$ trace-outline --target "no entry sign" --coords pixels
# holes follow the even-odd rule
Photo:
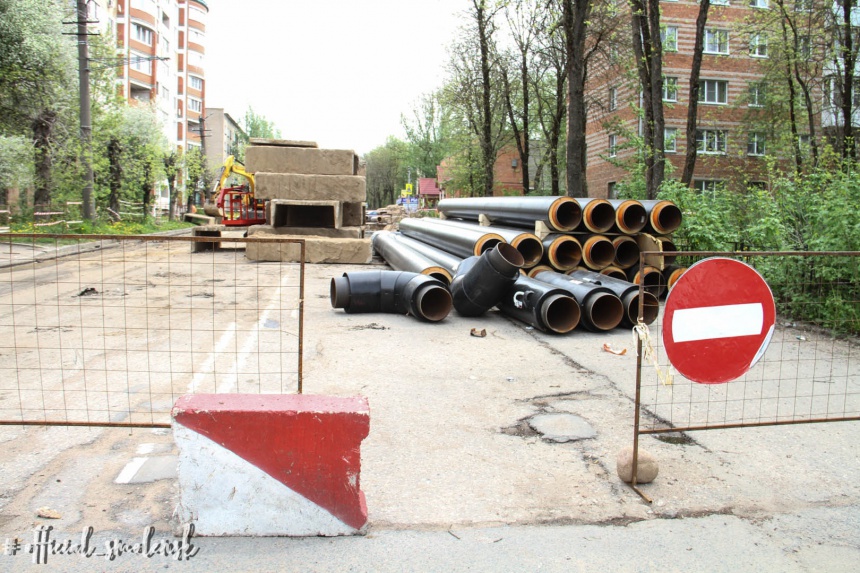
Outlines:
[[[765,351],[773,333],[775,321],[775,304],[770,288],[758,272],[742,262],[725,258],[709,258],[692,265],[675,284],[666,301],[663,322],[663,340],[670,363],[684,376],[696,382],[710,384],[727,382],[743,375],[756,363]]]

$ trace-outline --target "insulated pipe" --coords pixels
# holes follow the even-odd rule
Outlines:
[[[555,269],[561,271],[566,271],[574,268],[579,265],[582,259],[582,246],[578,240],[574,237],[569,235],[555,234],[549,234],[543,238],[544,256],[542,262],[549,265]]]
[[[634,200],[630,200],[610,199],[609,202],[615,210],[615,226],[619,232],[627,234],[634,234],[640,232],[646,225],[648,221],[647,214],[645,209],[641,202]]]
[[[464,198],[446,198],[438,202],[437,209],[447,217],[461,218],[478,221],[481,213],[494,223],[534,229],[536,221],[541,221],[550,229],[559,232],[570,232],[579,225],[582,218],[581,208],[577,200],[564,196],[524,196],[520,197],[486,197]]]
[[[548,283],[565,290],[572,294],[581,307],[581,323],[589,330],[597,332],[610,330],[619,325],[624,317],[624,306],[620,298],[610,289],[606,287],[585,282],[560,273],[552,272],[542,272],[534,276],[537,280]]]
[[[412,272],[427,275],[439,280],[448,286],[453,278],[451,272],[428,258],[396,240],[395,234],[389,231],[379,231],[372,236],[372,245],[375,251],[395,270]]]
[[[593,270],[599,270],[612,264],[615,258],[615,248],[610,240],[606,237],[602,235],[591,235],[582,244],[582,262],[589,268]]]
[[[505,314],[522,321],[542,331],[563,334],[569,332],[575,328],[579,322],[581,313],[578,303],[569,293],[564,290],[527,277],[522,275],[510,288],[499,304],[499,309]]]
[[[640,252],[640,248],[636,240],[630,236],[622,235],[612,239],[612,243],[615,249],[614,265],[622,269],[630,268],[639,262]]]
[[[615,210],[608,200],[593,198],[576,198],[582,210],[582,222],[577,230],[589,231],[593,233],[604,233],[610,230],[615,223]]]
[[[447,226],[429,223],[429,219],[405,218],[399,222],[400,231],[405,235],[437,247],[463,258],[480,255],[484,252],[492,249],[499,243],[505,242],[501,236],[495,233],[484,231],[467,231]]]
[[[333,308],[342,308],[348,313],[358,313],[381,312],[403,314],[409,314],[430,322],[439,322],[448,315],[452,306],[452,297],[443,283],[427,275],[401,271],[362,271],[345,274],[341,277],[331,279],[330,297]]]
[[[652,266],[645,265],[641,272],[638,266],[627,270],[627,274],[629,281],[635,284],[644,284],[643,289],[659,298],[666,291],[666,282],[660,270]]]
[[[492,250],[484,252],[480,257],[476,256],[465,259],[459,266],[451,285],[451,293],[454,307],[462,316],[479,316],[497,304],[508,290],[518,279],[523,262],[522,255],[513,247],[505,243],[499,243]]]
[[[678,249],[670,237],[660,237],[661,248],[663,252],[663,260],[664,264],[670,264],[674,262],[677,256]]]
[[[557,270],[551,266],[547,265],[538,265],[528,270],[527,275],[528,277],[533,278],[537,273],[547,271],[551,272],[555,272]]]
[[[600,270],[600,274],[626,281],[628,280],[625,271],[615,266],[610,266]],[[589,270],[588,268],[580,267],[574,270]]]
[[[646,200],[641,202],[648,216],[648,223],[644,229],[648,232],[652,232],[658,234],[670,234],[680,227],[682,220],[682,212],[674,203],[664,200]]]
[[[605,287],[613,291],[621,300],[624,307],[624,323],[629,326],[633,326],[638,323],[639,309],[639,286],[624,280],[620,280],[604,274],[579,270],[567,274],[572,278],[583,282]],[[651,293],[644,291],[643,296],[643,322],[648,325],[655,321],[659,313],[659,300]]]
[[[669,265],[663,269],[662,273],[667,286],[667,292],[671,290],[674,285],[687,269],[686,267],[675,265]]]
[[[463,259],[445,251],[423,242],[403,235],[400,233],[394,233],[393,237],[400,243],[420,254],[449,271],[453,275]]]
[[[450,226],[455,228],[473,231],[493,232],[502,237],[504,241],[515,247],[523,257],[524,262],[523,267],[530,268],[538,264],[542,259],[544,252],[544,248],[539,238],[535,235],[525,230],[494,226],[483,226],[470,221],[455,220],[426,219],[430,223]]]

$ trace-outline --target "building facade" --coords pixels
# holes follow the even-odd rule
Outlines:
[[[770,10],[769,0],[711,0],[705,32],[699,87],[696,140],[687,142],[686,127],[689,99],[689,83],[693,57],[699,2],[695,0],[664,0],[660,3],[663,47],[663,94],[665,125],[665,154],[668,165],[667,176],[680,178],[683,169],[686,149],[690,145],[698,146],[693,181],[694,187],[704,192],[722,185],[738,188],[745,186],[766,186],[766,162],[769,132],[761,128],[765,106],[764,66],[769,58],[768,36],[753,25],[759,12]],[[591,102],[587,127],[587,178],[590,196],[612,198],[618,182],[629,178],[628,166],[635,158],[634,139],[642,134],[641,120],[637,111],[641,104],[638,84],[616,71],[591,79],[586,95]]]
[[[218,173],[226,158],[231,155],[237,156],[242,142],[248,139],[245,133],[233,117],[222,108],[206,108],[206,114],[203,118],[202,124],[204,129],[205,153],[209,170],[213,174]]]

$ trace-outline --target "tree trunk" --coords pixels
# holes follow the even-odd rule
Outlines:
[[[492,119],[490,73],[490,44],[489,31],[487,27],[488,22],[485,15],[485,0],[472,0],[475,8],[478,28],[478,36],[480,52],[481,82],[481,127],[480,142],[482,154],[485,181],[484,196],[492,196],[494,191],[494,172],[496,157],[496,152],[492,135]]]
[[[854,107],[860,105],[860,102],[855,101],[854,88],[854,74],[856,70],[857,55],[854,49],[854,33],[856,29],[852,25],[852,12],[855,4],[855,0],[841,0],[843,20],[841,24],[842,31],[840,40],[842,49],[841,60],[842,76],[841,80],[842,88],[841,109],[843,131],[841,145],[843,159],[856,159],[856,142],[854,137],[853,112]]]
[[[563,4],[563,12],[568,68],[568,92],[567,145],[566,149],[567,167],[567,195],[573,197],[588,197],[586,178],[586,143],[585,130],[586,126],[585,89],[585,47],[587,22],[591,12],[591,2],[573,2],[573,0],[565,0]]]
[[[700,0],[700,6],[696,24],[696,31],[693,57],[690,74],[688,110],[686,128],[686,148],[685,161],[681,181],[685,186],[691,186],[697,157],[696,133],[697,129],[697,116],[700,72],[703,55],[705,30],[710,3],[710,0]]]
[[[117,218],[120,210],[119,198],[122,182],[121,147],[119,140],[115,138],[111,138],[109,142],[107,151],[109,164],[109,187],[110,191],[109,196],[109,208],[115,213]]]
[[[32,122],[32,128],[34,140],[35,156],[34,160],[35,168],[35,185],[33,201],[34,208],[37,209],[41,206],[49,206],[52,199],[52,158],[51,141],[53,129],[58,117],[55,111],[44,108]]]
[[[659,0],[647,0],[647,6],[643,0],[631,0],[633,45],[642,92],[644,117],[643,128],[643,147],[647,197],[654,200],[665,176],[664,133],[665,123],[663,113],[662,90],[662,42],[660,34]]]

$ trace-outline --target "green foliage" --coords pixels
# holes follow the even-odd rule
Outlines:
[[[368,207],[372,209],[393,204],[400,196],[400,192],[405,186],[407,180],[410,152],[410,145],[394,137],[389,137],[384,146],[378,147],[368,153],[364,157],[366,164],[366,179]]]
[[[193,227],[194,224],[176,221],[123,221],[115,222],[99,221],[95,222],[85,221],[79,225],[66,227],[35,227],[31,221],[13,223],[10,230],[14,233],[47,234],[89,234],[112,235],[134,235],[149,234]]]

